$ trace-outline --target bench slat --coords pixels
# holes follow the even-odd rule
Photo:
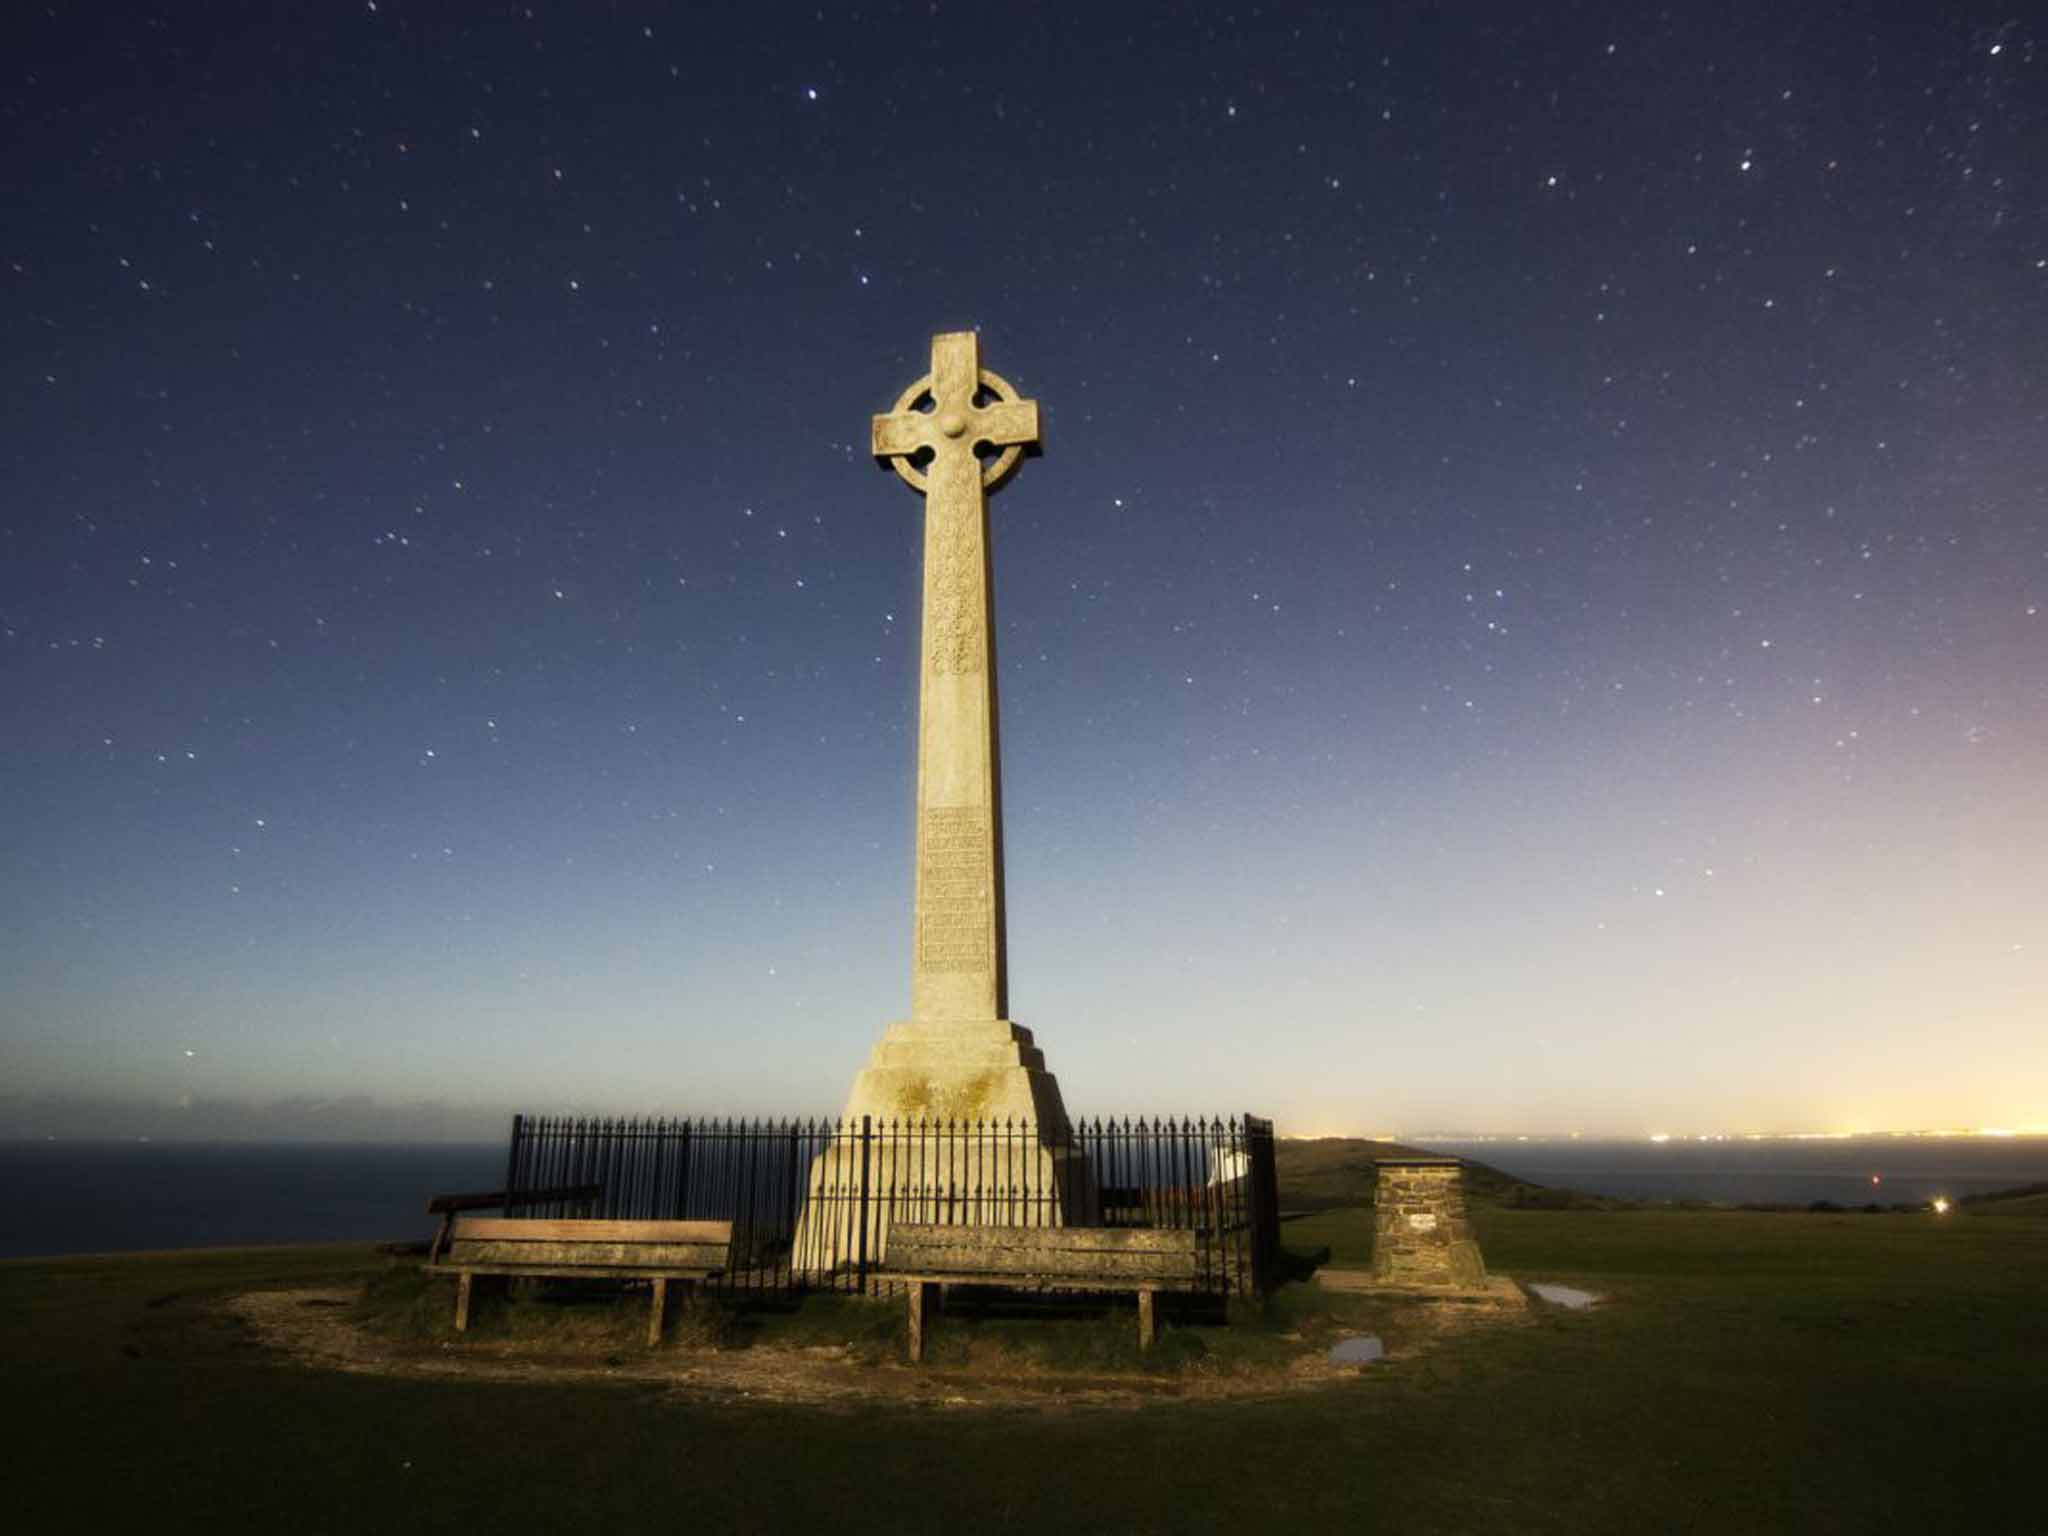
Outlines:
[[[715,1244],[730,1244],[733,1224],[728,1221],[537,1219],[462,1216],[453,1223],[454,1240],[477,1239],[517,1242],[596,1241],[620,1243],[653,1242]]]
[[[500,1265],[484,1263],[453,1265],[445,1263],[436,1267],[435,1273],[453,1276],[464,1274],[496,1276],[511,1278],[647,1280],[658,1278],[693,1280],[718,1278],[724,1270],[697,1266],[671,1266],[651,1270],[638,1266],[615,1266],[576,1264],[557,1267],[527,1263]]]
[[[907,1289],[919,1284],[946,1286],[979,1286],[1006,1291],[1137,1293],[1160,1291],[1205,1293],[1213,1288],[1210,1278],[1199,1273],[1176,1276],[1124,1277],[1074,1275],[995,1275],[984,1272],[963,1273],[885,1268],[873,1272],[874,1280],[899,1284]]]
[[[896,1223],[889,1229],[889,1247],[904,1243],[914,1247],[929,1243],[957,1246],[964,1245],[987,1251],[1100,1253],[1152,1252],[1169,1253],[1196,1252],[1200,1234],[1188,1229],[1045,1227],[953,1225],[919,1223]]]
[[[1192,1276],[1201,1270],[1197,1254],[1171,1255],[1146,1253],[1124,1254],[1081,1252],[1023,1252],[923,1245],[912,1252],[899,1252],[892,1243],[883,1270],[920,1270],[958,1274],[1071,1276],[1098,1276],[1109,1281]]]
[[[579,1241],[510,1241],[458,1238],[450,1247],[443,1264],[453,1267],[487,1264],[499,1265],[602,1266],[627,1269],[696,1268],[722,1268],[727,1263],[729,1243],[682,1243]]]

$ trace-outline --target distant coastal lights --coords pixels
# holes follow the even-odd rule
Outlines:
[[[1849,1141],[1853,1140],[1985,1138],[2008,1139],[2048,1136],[2048,1124],[2029,1123],[2016,1127],[1983,1126],[1970,1128],[1893,1130],[1867,1129],[1815,1131],[1673,1133],[1663,1132],[1650,1133],[1645,1139],[1654,1144],[1693,1141],[1707,1143],[1741,1140],[1753,1143],[1775,1141]],[[1509,1139],[1503,1136],[1482,1138],[1492,1140]],[[1572,1139],[1578,1139],[1580,1133],[1573,1133]],[[1542,1139],[1560,1139],[1553,1135]]]

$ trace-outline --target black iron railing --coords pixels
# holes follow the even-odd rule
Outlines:
[[[568,1118],[521,1116],[514,1118],[505,1184],[509,1206],[524,1215],[732,1221],[732,1265],[715,1287],[726,1291],[867,1290],[878,1271],[885,1277],[888,1231],[895,1221],[968,1225],[1065,1225],[1196,1230],[1215,1293],[1246,1296],[1271,1287],[1278,1236],[1271,1121],[1249,1116],[1214,1119],[1097,1119],[1046,1130],[1026,1122]],[[522,1192],[601,1185],[599,1198],[567,1208]]]

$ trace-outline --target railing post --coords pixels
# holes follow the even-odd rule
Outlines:
[[[793,1272],[796,1262],[796,1245],[798,1233],[801,1149],[798,1124],[793,1118],[787,1125],[788,1142],[786,1180],[787,1189],[783,1230],[779,1236],[788,1238],[788,1253],[784,1262]]]
[[[516,1188],[515,1177],[518,1169],[525,1116],[516,1112],[513,1117],[504,1188],[506,1192],[506,1203],[503,1213],[509,1216],[512,1212],[512,1200]]]
[[[1272,1121],[1247,1114],[1242,1117],[1248,1156],[1246,1191],[1250,1205],[1250,1233],[1252,1241],[1252,1282],[1261,1295],[1271,1291],[1278,1279],[1279,1234],[1276,1163]]]
[[[744,1119],[740,1125],[740,1141],[738,1147],[738,1164],[742,1171],[744,1198],[744,1230],[747,1236],[746,1261],[751,1270],[759,1249],[758,1226],[768,1192],[761,1187],[760,1172],[761,1123],[757,1121],[750,1126]]]
[[[692,1120],[685,1119],[681,1122],[678,1140],[677,1219],[687,1219],[692,1205]]]
[[[864,1113],[861,1124],[860,1186],[857,1211],[858,1217],[857,1260],[857,1291],[866,1295],[869,1242],[868,1231],[870,1188],[870,1171],[872,1118]]]

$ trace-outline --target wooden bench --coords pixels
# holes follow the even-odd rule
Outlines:
[[[1136,1292],[1140,1348],[1150,1348],[1155,1334],[1155,1295],[1160,1291],[1201,1292],[1214,1287],[1195,1230],[894,1224],[889,1229],[885,1263],[874,1272],[878,1280],[905,1283],[908,1295],[911,1363],[922,1361],[928,1292],[932,1286],[976,1285],[1029,1290]]]
[[[455,1322],[456,1331],[466,1331],[474,1277],[480,1275],[517,1277],[643,1279],[653,1282],[648,1338],[649,1347],[659,1343],[670,1279],[689,1284],[721,1275],[730,1264],[731,1222],[495,1218],[456,1216],[445,1251],[427,1265],[428,1273],[458,1276]]]

